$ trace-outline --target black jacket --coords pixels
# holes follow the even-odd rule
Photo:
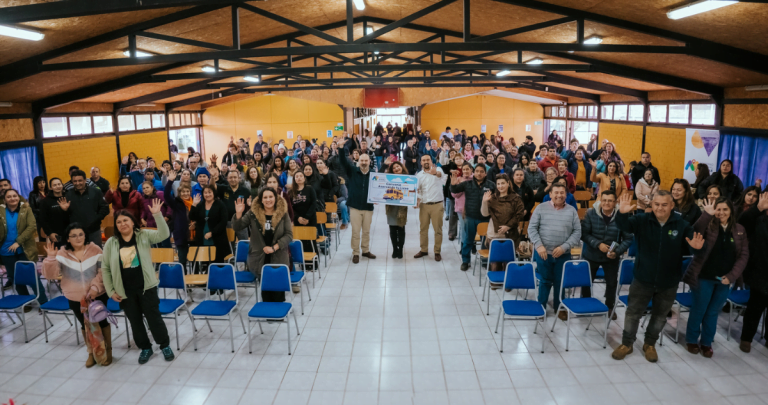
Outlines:
[[[736,201],[741,195],[744,189],[743,184],[739,177],[732,173],[723,178],[719,170],[717,171],[701,183],[697,188],[699,198],[705,198],[707,189],[710,185],[719,185],[724,197],[731,199],[732,201]]]
[[[519,155],[520,154],[525,153],[530,157],[528,158],[533,158],[535,155],[536,149],[536,145],[532,142],[529,144],[521,144],[518,148]]]
[[[407,146],[404,151],[404,164],[406,168],[410,174],[415,174],[418,170],[420,162],[420,157],[416,147],[413,146],[409,148]]]
[[[658,183],[662,182],[660,180],[659,172],[657,168],[651,164],[647,167],[642,164],[643,163],[639,163],[634,166],[630,173],[631,182],[633,186],[637,184],[644,176],[645,172],[650,169],[653,173],[653,179]]]
[[[342,154],[339,158],[342,167],[348,179],[346,185],[349,193],[349,197],[347,203],[348,207],[354,208],[358,210],[373,211],[374,205],[367,202],[367,198],[369,186],[369,175],[371,172],[365,174],[349,160],[347,147],[342,149]]]
[[[514,183],[512,185],[513,189],[521,198],[523,202],[526,212],[526,219],[530,216],[532,210],[535,203],[535,195],[533,190],[524,182],[523,182],[521,187],[517,187]]]
[[[617,256],[614,261],[620,260],[620,256],[628,249],[632,242],[634,236],[630,233],[620,231],[616,222],[616,217],[618,212],[618,208],[614,208],[614,212],[609,224],[606,226],[601,207],[597,206],[588,210],[586,216],[581,222],[581,238],[584,243],[583,248],[582,255],[585,259],[596,262],[606,262],[613,261],[599,249],[599,245],[603,243],[609,246],[616,241],[618,245],[614,250]]]
[[[211,232],[213,241],[216,248],[215,263],[224,263],[224,259],[231,251],[226,231],[226,226],[231,217],[228,214],[226,205],[221,200],[215,199],[206,217],[205,210],[206,201],[201,201],[197,206],[193,206],[189,214],[189,220],[195,222],[195,233],[194,246],[204,246],[205,226],[207,220],[209,231]]]
[[[684,220],[690,224],[694,224],[698,219],[701,215],[701,211],[696,203],[691,203],[687,211],[683,212],[677,208],[674,209],[675,212],[681,215],[683,220]]]
[[[86,186],[83,194],[74,189],[69,190],[66,194],[66,198],[71,203],[68,210],[70,223],[76,222],[83,226],[88,234],[100,230],[101,222],[109,213],[109,207],[99,189],[95,187],[90,187]]]
[[[487,177],[488,181],[494,182],[497,175],[501,173],[501,171],[498,166],[497,164],[494,164],[488,172]],[[513,170],[511,166],[505,165],[504,170],[504,174],[508,174],[507,175],[511,180]]]
[[[678,214],[673,212],[665,224],[661,226],[653,213],[640,213],[633,216],[619,213],[616,217],[618,228],[623,232],[632,233],[637,240],[638,253],[635,262],[634,276],[639,281],[660,289],[675,288],[681,280],[683,273],[682,264],[684,255],[691,255],[691,250],[685,238],[693,238],[694,228]]]
[[[334,172],[337,176],[337,178],[343,178],[347,183],[349,180],[346,172],[342,166],[340,160],[343,157],[341,149],[339,149],[337,154],[331,155],[328,160],[327,163],[330,171]]]
[[[40,215],[41,203],[46,198],[40,195],[39,191],[32,191],[29,195],[27,202],[28,202],[35,218],[37,222],[38,227],[40,227]]]
[[[60,242],[64,240],[62,236],[66,228],[70,224],[69,215],[69,210],[65,211],[60,208],[58,201],[59,197],[54,197],[52,191],[47,197],[40,202],[40,215],[38,224],[44,231],[46,235],[57,234]]]
[[[750,252],[748,264],[743,274],[745,283],[764,294],[768,294],[768,215],[764,212],[759,211],[756,205],[743,213],[738,222],[745,228],[749,242],[749,248]]]
[[[327,174],[323,175],[318,172],[316,175],[320,181],[320,190],[321,196],[318,196],[325,202],[334,202],[334,197],[338,196],[339,192],[339,183],[338,176],[334,172],[329,170]]]
[[[482,184],[478,184],[477,180],[473,178],[473,179],[455,185],[451,185],[451,192],[456,193],[464,192],[465,200],[465,215],[473,219],[484,221],[488,221],[490,217],[483,216],[481,212],[482,198],[486,191],[495,190],[495,185],[486,178]]]

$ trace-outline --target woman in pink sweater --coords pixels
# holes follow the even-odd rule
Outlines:
[[[86,336],[84,321],[84,317],[81,311],[81,302],[87,295],[94,300],[101,300],[106,307],[108,298],[102,279],[101,265],[102,249],[93,243],[86,244],[86,234],[82,226],[77,223],[71,223],[64,232],[65,244],[57,251],[53,243],[49,240],[46,246],[47,256],[43,262],[43,273],[48,280],[62,279],[60,283],[63,294],[69,301],[69,306],[81,324],[81,329],[89,354],[85,367],[91,367],[96,364],[92,346]],[[98,323],[104,338],[106,353],[105,361],[100,362],[103,367],[112,363],[111,328],[107,319]]]

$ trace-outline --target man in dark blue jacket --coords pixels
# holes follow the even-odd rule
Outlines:
[[[461,270],[465,271],[470,268],[471,252],[474,243],[478,225],[483,222],[489,222],[490,217],[483,216],[481,212],[482,199],[485,192],[495,190],[494,184],[486,179],[487,175],[485,165],[477,165],[474,170],[474,175],[473,179],[460,183],[458,177],[453,177],[450,189],[451,193],[459,193],[463,192],[465,197],[464,224],[461,254],[462,258]]]
[[[656,363],[658,356],[654,346],[666,322],[666,315],[672,307],[683,271],[682,266],[683,256],[689,254],[689,247],[697,251],[703,248],[704,240],[702,235],[694,232],[693,227],[678,214],[673,212],[674,202],[671,193],[661,189],[653,196],[651,213],[642,213],[632,216],[628,214],[635,211],[636,206],[631,204],[632,193],[624,193],[621,198],[620,211],[616,220],[619,230],[632,233],[637,241],[638,250],[634,270],[634,279],[630,287],[622,343],[612,353],[613,359],[620,360],[632,352],[640,320],[648,305],[652,301],[651,318],[646,328],[643,349],[646,360]]]
[[[347,203],[350,213],[350,220],[352,229],[351,244],[353,252],[353,263],[358,264],[361,248],[363,256],[373,260],[376,256],[369,252],[370,236],[370,229],[374,205],[367,202],[367,198],[369,186],[370,158],[368,154],[361,154],[356,167],[348,158],[349,149],[354,147],[354,142],[350,139],[342,150],[339,161],[341,168],[345,171],[348,178],[347,185],[349,196]]]

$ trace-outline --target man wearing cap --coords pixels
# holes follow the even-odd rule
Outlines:
[[[202,189],[208,185],[210,177],[210,172],[205,168],[198,168],[197,173],[197,183],[192,188],[192,196],[193,198],[198,195],[202,196]]]

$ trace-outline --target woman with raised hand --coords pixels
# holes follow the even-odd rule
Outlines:
[[[733,162],[729,159],[724,159],[720,165],[719,170],[698,185],[698,193],[700,198],[704,198],[708,189],[712,185],[718,185],[722,191],[722,195],[732,201],[734,201],[738,199],[743,191],[744,187],[740,178],[733,173]]]
[[[759,186],[750,186],[745,189],[741,196],[734,204],[734,208],[736,219],[739,220],[742,213],[746,211],[757,204],[760,194],[761,190]]]
[[[697,203],[702,210],[704,206],[704,202],[708,202],[713,203],[719,198],[723,195],[721,188],[717,185],[712,185],[708,186],[705,193],[701,200],[700,199]]]
[[[695,232],[701,233],[706,241],[704,248],[696,252],[683,278],[685,282],[691,286],[693,300],[688,319],[686,337],[688,351],[693,354],[702,353],[703,357],[711,358],[713,354],[712,344],[716,332],[718,315],[728,297],[731,287],[741,275],[747,264],[749,257],[749,247],[745,228],[736,222],[732,202],[726,198],[720,196],[715,202],[705,200],[703,213],[694,225]]]
[[[226,230],[226,226],[229,218],[226,205],[218,197],[215,185],[209,184],[202,189],[202,201],[196,204],[194,202],[188,218],[195,224],[195,234],[194,245],[201,249],[202,247],[215,246],[215,258],[211,261],[214,263],[224,263],[227,255],[231,253],[231,249]]]
[[[295,173],[299,171],[299,165],[295,159],[290,159],[287,163],[287,168],[280,176],[280,184],[284,187],[289,188],[292,184]]]
[[[47,241],[46,246],[47,257],[43,260],[43,273],[48,280],[60,279],[60,285],[63,294],[69,302],[69,307],[81,325],[81,331],[87,349],[88,357],[85,365],[87,369],[93,366],[98,362],[101,366],[106,366],[112,363],[111,325],[106,319],[98,322],[98,331],[103,337],[105,345],[94,348],[86,333],[86,321],[83,315],[82,309],[86,303],[84,298],[88,297],[92,300],[99,300],[106,306],[108,299],[104,285],[101,267],[102,263],[102,248],[91,242],[86,244],[86,234],[84,228],[77,223],[71,223],[63,234],[66,239],[65,245],[58,249],[52,241]],[[97,329],[88,323],[91,333],[97,333]]]
[[[595,182],[599,184],[599,191],[613,190],[619,198],[625,190],[626,192],[626,184],[619,164],[615,161],[608,161],[606,164],[606,173],[597,173],[597,169],[591,172],[590,181]],[[590,160],[590,164],[595,165],[594,161]]]
[[[102,262],[102,271],[104,286],[107,294],[115,301],[119,303],[130,323],[135,344],[141,349],[139,364],[145,364],[153,353],[151,344],[144,323],[145,318],[155,341],[160,347],[166,361],[174,360],[174,354],[169,345],[170,339],[166,327],[159,310],[158,282],[154,266],[151,259],[151,246],[169,238],[170,232],[162,217],[161,209],[163,204],[159,199],[155,199],[149,209],[158,225],[158,230],[140,229],[136,219],[130,212],[124,210],[116,212],[114,218],[115,235],[105,243]]]
[[[260,280],[263,264],[283,264],[292,267],[289,246],[293,239],[292,224],[287,208],[286,202],[273,187],[266,186],[260,190],[258,196],[252,200],[250,210],[246,212],[246,204],[242,197],[235,202],[235,214],[232,219],[232,225],[235,232],[246,228],[250,230],[250,244],[248,260],[248,269]],[[285,301],[285,294],[281,292],[262,291],[262,301],[267,302],[280,302]],[[268,178],[274,181],[274,177]]]
[[[185,183],[178,187],[178,195],[174,195],[172,188],[173,181],[178,174],[174,171],[169,171],[168,174],[169,183],[166,183],[165,189],[163,195],[164,202],[170,209],[172,213],[173,224],[171,230],[178,255],[179,262],[186,270],[187,259],[191,230],[194,230],[194,224],[190,225],[189,214],[191,209],[201,201],[200,194],[193,199],[191,195],[192,191],[190,186]]]
[[[47,236],[47,238],[55,243],[57,248],[62,246],[65,240],[64,232],[69,224],[69,215],[68,211],[69,203],[64,196],[63,183],[59,178],[53,177],[49,182],[51,191],[41,203],[40,208],[40,226]]]
[[[134,218],[141,219],[143,214],[144,206],[143,198],[139,192],[133,189],[130,177],[124,175],[118,182],[118,188],[115,190],[110,190],[104,195],[104,199],[107,203],[112,205],[113,213],[124,210],[130,212]]]

